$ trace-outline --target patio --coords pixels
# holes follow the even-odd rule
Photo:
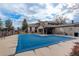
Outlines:
[[[70,55],[72,47],[75,45],[74,42],[79,42],[79,36],[78,38],[68,41],[64,42],[60,42],[60,43],[54,45],[50,45],[50,46],[37,49],[25,52],[20,53],[15,55],[16,56],[66,56]],[[17,40],[17,35],[14,35],[10,36],[4,38],[6,39],[2,38],[2,40],[0,37],[0,55],[4,56],[13,55],[15,54],[17,44],[18,38]]]

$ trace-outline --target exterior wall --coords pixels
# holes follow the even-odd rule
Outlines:
[[[35,32],[35,27],[32,27],[32,32]]]
[[[35,32],[35,27],[28,27],[28,33],[33,32]]]
[[[28,28],[28,32],[29,34],[31,30],[29,26]]]
[[[55,28],[55,32],[54,30],[55,34],[63,34],[64,32],[63,33],[63,28]]]
[[[56,28],[55,30],[55,33],[59,34],[63,34],[74,35],[75,32],[79,32],[79,27],[64,27],[60,28]]]
[[[63,29],[65,30],[63,31],[69,35],[74,35],[75,29],[74,28],[76,27],[66,27],[68,28],[64,27]]]
[[[37,33],[38,33],[42,34],[43,32],[43,26],[39,26],[37,29]],[[42,31],[39,31],[40,30]]]

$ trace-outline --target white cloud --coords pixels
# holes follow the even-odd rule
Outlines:
[[[2,19],[2,21],[6,20],[7,17],[8,19],[8,17],[4,15],[0,12],[0,19]]]
[[[9,12],[9,11],[14,13],[22,15],[18,20],[22,20],[23,18],[26,17],[26,16],[29,17],[30,19],[27,19],[29,21],[29,20],[33,20],[33,19],[31,19],[31,17],[35,17],[35,19],[41,19],[41,20],[53,20],[54,17],[55,15],[62,15],[65,16],[71,20],[74,19],[75,15],[79,13],[79,9],[75,9],[78,8],[78,6],[79,4],[77,3],[77,4],[74,4],[74,3],[59,3],[59,4],[57,4],[57,6],[54,7],[54,6],[52,6],[50,3],[45,3],[43,4],[43,3],[39,3],[39,5],[33,5],[31,4],[31,6],[30,7],[28,7],[30,4],[21,4],[22,3],[18,4],[16,3],[16,4],[14,4],[12,3],[12,4],[0,4],[0,9],[2,9],[2,8],[6,10],[8,10],[6,12],[8,11]],[[0,16],[1,18],[10,18],[7,16],[3,14],[2,14],[2,12],[0,11]],[[75,5],[75,8],[73,7]],[[54,15],[51,15],[51,14],[54,14]],[[65,7],[67,7],[66,9]],[[48,17],[47,19],[46,17]],[[34,22],[36,22],[36,20]],[[66,6],[64,7],[64,6]],[[44,8],[44,7],[46,7]],[[50,18],[48,19],[48,18]],[[53,3],[54,4],[54,3]],[[17,23],[16,23],[17,24]],[[21,23],[20,24],[21,24]]]
[[[74,14],[72,13],[68,13],[63,16],[66,17],[70,20],[73,20],[74,16]]]
[[[79,4],[73,3],[67,4],[68,6],[67,7],[69,8],[62,13],[66,13],[62,16],[66,16],[69,20],[76,20],[74,18],[77,16],[74,16],[79,14],[79,7],[78,9]],[[68,11],[68,12],[67,13],[67,11]]]
[[[46,4],[46,8],[45,12],[48,14],[51,14],[53,11],[52,12],[53,8],[50,4]]]

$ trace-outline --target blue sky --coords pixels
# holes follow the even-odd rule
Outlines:
[[[13,24],[16,28],[17,27],[21,26],[22,21],[25,17],[27,19],[28,23],[34,23],[38,21],[40,19],[42,21],[53,21],[55,17],[55,16],[60,15],[62,15],[68,19],[68,23],[70,20],[75,20],[73,21],[78,22],[79,20],[78,21],[79,13],[79,4],[77,3],[16,3],[4,4],[6,3],[2,4],[1,2],[0,7],[0,18],[4,21],[10,18],[13,22]]]

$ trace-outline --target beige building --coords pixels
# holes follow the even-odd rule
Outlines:
[[[72,24],[68,24],[58,25],[57,23],[44,21],[41,21],[35,24],[31,24],[29,27],[29,32],[34,33],[47,34],[61,34],[70,35],[74,35],[75,32],[79,32],[79,23]]]

